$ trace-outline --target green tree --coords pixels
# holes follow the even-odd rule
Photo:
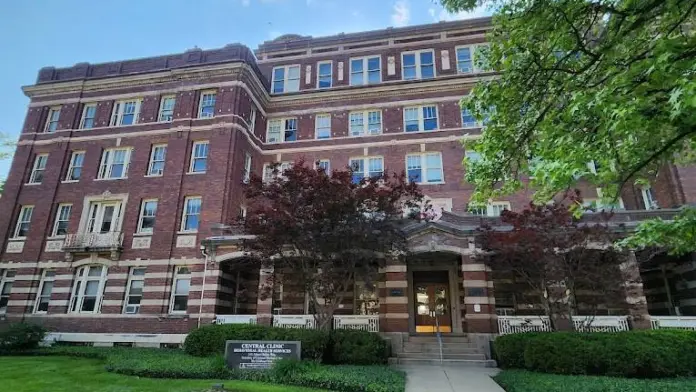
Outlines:
[[[493,30],[489,35],[490,47],[476,61],[484,61],[500,76],[478,84],[462,102],[480,120],[487,119],[487,125],[482,138],[466,146],[479,152],[483,158],[477,162],[465,161],[467,180],[476,186],[473,202],[484,202],[489,198],[511,193],[523,188],[522,178],[528,178],[537,191],[535,197],[539,201],[546,201],[559,192],[571,188],[580,176],[602,188],[604,197],[615,199],[623,185],[644,182],[663,165],[670,162],[693,164],[696,159],[696,2],[692,0],[441,0],[449,11],[469,10],[484,4],[493,11]],[[693,236],[696,231],[696,214],[687,212],[682,215],[678,226],[672,226],[672,222],[645,222],[627,244],[635,246],[663,246],[676,254],[696,250],[696,241],[688,248],[672,242],[685,237],[673,231],[677,229]],[[596,172],[587,168],[590,161],[596,162]]]

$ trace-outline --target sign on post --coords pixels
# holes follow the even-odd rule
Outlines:
[[[235,340],[227,340],[225,350],[225,360],[228,368],[239,369],[270,369],[274,361],[281,359],[295,359],[299,360],[301,357],[301,341],[257,341]]]

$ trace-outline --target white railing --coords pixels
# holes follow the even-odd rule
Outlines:
[[[696,331],[696,316],[650,316],[652,329],[679,329],[692,330]]]
[[[216,315],[215,324],[257,324],[257,315]]]
[[[107,233],[87,233],[67,234],[65,242],[63,249],[86,248],[113,248],[120,247],[123,240],[123,236],[121,232],[109,232]]]
[[[292,328],[315,329],[316,327],[316,322],[313,315],[273,315],[273,326],[283,328]]]
[[[581,332],[610,332],[629,331],[629,324],[626,316],[573,316],[573,322],[575,330]]]
[[[548,316],[498,316],[498,327],[500,335],[529,332],[545,332],[550,331],[550,322]]]
[[[338,316],[334,316],[333,321],[333,329],[342,329],[359,330],[371,332],[379,332],[379,315],[340,315]]]

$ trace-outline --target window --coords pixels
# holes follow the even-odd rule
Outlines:
[[[202,91],[200,97],[199,105],[198,118],[210,118],[214,117],[216,100],[216,91]]]
[[[55,278],[55,270],[44,270],[42,276],[39,288],[38,295],[34,307],[34,313],[44,313],[48,311],[53,286]]]
[[[33,212],[34,206],[22,206],[19,214],[14,233],[13,238],[25,238],[29,231],[31,219]]]
[[[327,61],[325,62],[319,62],[317,65],[317,87],[321,89],[322,88],[328,88],[332,87],[332,61]]]
[[[482,56],[481,49],[486,48],[488,45],[474,45],[470,46],[456,47],[457,65],[458,73],[468,73],[485,71],[489,69],[488,64]]]
[[[202,173],[206,172],[207,168],[207,161],[209,142],[207,141],[198,141],[193,143],[192,150],[191,161],[190,166],[189,173]]]
[[[404,126],[405,132],[415,132],[433,130],[438,129],[438,120],[437,107],[434,105],[406,108],[404,110]]]
[[[327,175],[330,174],[330,160],[326,159],[323,159],[316,162],[316,169],[322,169]]]
[[[275,143],[291,141],[297,141],[297,118],[289,118],[287,119],[279,119],[269,120],[268,124],[267,141],[269,143]]]
[[[96,110],[97,106],[94,102],[90,104],[86,104],[84,105],[82,114],[79,129],[89,129],[93,128],[95,124]]]
[[[44,173],[46,166],[48,154],[37,154],[35,158],[31,174],[29,180],[29,184],[39,184],[42,182]]]
[[[356,315],[374,315],[379,314],[379,305],[376,287],[375,286],[369,287],[364,281],[356,280],[354,286],[355,299],[354,302],[355,306],[354,313]]]
[[[487,214],[487,206],[483,205],[469,204],[467,207],[467,212],[470,214],[478,216],[486,216]]]
[[[176,267],[174,275],[169,313],[185,313],[187,309],[188,297],[190,288],[191,274],[188,267]]]
[[[173,115],[175,103],[176,99],[174,95],[168,95],[161,98],[160,108],[158,118],[158,122],[171,122],[173,119]]]
[[[249,130],[251,134],[254,134],[255,130],[256,120],[257,111],[256,108],[252,107],[251,109],[249,121]]]
[[[120,179],[127,178],[131,149],[129,148],[119,148],[115,149],[107,149],[103,151],[100,167],[98,175],[98,179]]]
[[[376,84],[381,82],[381,58],[378,56],[370,56],[372,57],[352,58],[350,61],[350,85],[354,86],[370,84]]]
[[[81,174],[84,159],[85,151],[73,151],[71,155],[70,161],[65,181],[79,181]]]
[[[411,154],[406,156],[407,173],[409,181],[423,184],[432,183],[439,183],[444,181],[441,153],[425,153],[421,154]]]
[[[150,176],[162,176],[165,164],[166,153],[167,149],[167,145],[153,145],[151,150],[150,159],[147,175]]]
[[[268,182],[272,180],[277,177],[284,177],[284,172],[292,167],[292,162],[283,162],[276,168],[278,173],[274,173],[273,169],[272,164],[264,164],[263,171],[263,181]]]
[[[68,227],[72,208],[72,204],[59,204],[56,211],[56,215],[53,229],[52,236],[63,236],[67,234]]]
[[[487,216],[496,217],[500,216],[504,210],[510,210],[510,203],[508,202],[490,202],[487,206]]]
[[[272,93],[280,93],[295,92],[299,91],[300,83],[300,65],[289,65],[273,68],[272,83]]]
[[[479,125],[475,118],[468,109],[462,109],[461,111],[462,127],[465,128],[477,127]]]
[[[130,100],[116,101],[114,106],[110,123],[111,126],[123,126],[136,124],[142,100],[138,99]]]
[[[402,79],[407,80],[431,78],[435,77],[434,58],[434,50],[423,50],[421,51],[402,53]]]
[[[138,223],[136,233],[146,233],[151,234],[154,229],[156,216],[157,206],[158,201],[155,199],[147,199],[142,201]]]
[[[100,265],[92,265],[79,268],[77,272],[72,291],[72,296],[69,311],[73,313],[99,313],[101,306],[101,302],[106,279],[107,267]]]
[[[351,137],[352,136],[377,135],[382,133],[382,124],[381,111],[366,111],[364,112],[352,112],[349,114],[350,132]]]
[[[190,232],[194,232],[198,230],[199,226],[199,218],[201,207],[201,197],[186,197],[185,199],[181,227],[181,231]]]
[[[123,313],[130,314],[138,314],[143,295],[144,280],[146,268],[131,268],[129,274]]]
[[[482,158],[480,154],[480,153],[477,152],[472,150],[467,150],[465,153],[466,158],[472,163],[480,161]]]
[[[5,314],[7,310],[9,300],[13,284],[16,274],[16,270],[4,269],[6,270],[0,270],[0,314]]]
[[[641,191],[644,204],[646,210],[657,209],[659,208],[653,189],[650,185],[646,185],[641,188]]]
[[[120,215],[122,204],[117,201],[107,201],[103,202],[95,202],[91,203],[88,211],[87,228],[87,233],[107,233],[116,232],[119,227]]]
[[[245,153],[244,163],[243,180],[244,183],[249,183],[250,179],[251,172],[252,166],[252,158],[251,154],[247,153]]]
[[[382,157],[366,157],[362,158],[356,158],[350,159],[350,167],[353,173],[352,175],[354,183],[359,183],[364,178],[382,177],[384,169]]]
[[[57,106],[58,107],[53,107],[49,109],[49,112],[46,121],[45,128],[45,132],[53,132],[57,130],[59,122],[61,107]]]
[[[315,122],[315,134],[317,139],[326,139],[331,137],[331,115],[327,114],[316,115]]]

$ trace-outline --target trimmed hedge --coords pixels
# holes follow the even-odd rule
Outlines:
[[[257,325],[243,324],[224,324],[222,325],[211,325],[202,327],[189,333],[184,344],[184,350],[189,354],[195,356],[209,356],[224,353],[225,341],[230,340],[278,340],[301,341],[301,351],[302,359],[335,364],[344,364],[365,365],[386,363],[389,355],[387,342],[377,334],[363,331],[337,330],[329,332],[317,330],[304,329],[276,328]]]
[[[0,332],[0,352],[11,352],[15,351],[36,349],[44,338],[47,331],[42,326],[26,323],[15,323],[10,325],[5,329]]]
[[[495,339],[494,348],[500,366],[506,368],[519,368],[546,373],[600,375],[641,378],[678,377],[690,377],[696,375],[696,332],[689,331],[649,330],[612,333],[589,333],[561,332],[505,335]]]

